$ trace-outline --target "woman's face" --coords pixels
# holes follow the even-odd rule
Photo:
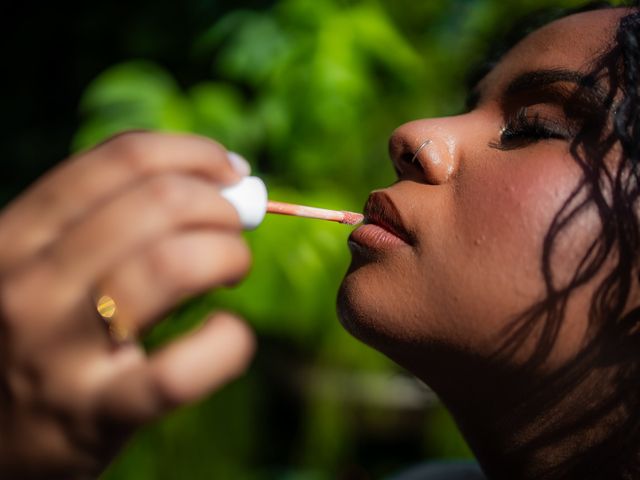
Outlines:
[[[500,62],[477,86],[473,95],[477,100],[470,112],[458,116],[414,121],[397,128],[390,140],[390,151],[399,179],[392,187],[374,192],[367,205],[368,224],[353,232],[349,242],[354,259],[340,289],[339,311],[343,324],[356,336],[384,352],[419,375],[442,366],[432,363],[437,352],[461,353],[466,358],[490,358],[502,344],[505,328],[511,320],[547,295],[541,269],[543,243],[554,218],[581,179],[581,171],[569,150],[577,119],[568,117],[565,104],[582,76],[589,71],[595,58],[606,50],[612,40],[617,23],[627,10],[617,9],[576,14],[554,22],[532,33],[507,53]],[[562,283],[574,272],[582,252],[597,233],[599,222],[596,212],[587,210],[557,238],[552,255],[555,282]],[[552,368],[576,353],[584,334],[593,284],[577,290],[569,302],[568,311],[548,364]],[[582,99],[586,112],[597,110],[599,90],[595,89]],[[535,335],[524,346],[522,358],[535,341]]]

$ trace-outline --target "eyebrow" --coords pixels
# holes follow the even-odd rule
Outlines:
[[[519,75],[510,82],[506,88],[504,95],[508,97],[515,96],[531,90],[541,90],[554,84],[562,82],[569,83],[573,83],[584,89],[587,99],[591,100],[595,103],[604,101],[606,97],[606,93],[597,85],[593,76],[584,74],[577,71],[565,69],[548,69],[546,70],[536,70],[523,73]],[[467,105],[469,109],[473,109],[479,102],[482,96],[480,90],[476,87],[472,91],[467,100]]]
[[[533,89],[541,89],[547,86],[560,82],[566,82],[573,83],[581,87],[594,88],[594,83],[592,77],[580,73],[576,71],[561,69],[551,69],[549,70],[542,70],[526,72],[520,75],[510,82],[505,91],[507,95],[512,96]]]

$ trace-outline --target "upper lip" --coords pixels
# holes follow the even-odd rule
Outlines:
[[[415,243],[415,238],[407,229],[403,223],[399,211],[393,202],[387,194],[383,192],[374,192],[369,197],[365,205],[364,212],[364,223],[377,225],[398,237],[407,243],[411,245]]]

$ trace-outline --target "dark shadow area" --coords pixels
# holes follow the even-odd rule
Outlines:
[[[579,128],[571,147],[571,155],[582,172],[582,178],[553,220],[544,241],[541,263],[546,289],[545,298],[518,317],[505,331],[505,342],[496,359],[496,367],[506,359],[513,358],[532,336],[538,340],[528,360],[519,371],[513,372],[514,378],[537,379],[527,386],[528,393],[513,401],[520,424],[509,426],[517,430],[541,422],[549,422],[524,446],[514,448],[505,464],[512,467],[521,464],[535,452],[556,445],[571,453],[559,453],[560,462],[548,469],[546,478],[636,478],[640,469],[638,446],[640,439],[640,393],[637,387],[640,380],[640,309],[633,307],[637,301],[631,297],[638,280],[637,270],[640,233],[637,210],[640,193],[638,165],[640,125],[638,87],[640,79],[640,13],[624,17],[619,27],[613,47],[597,61],[591,73],[585,76],[577,90],[566,103],[567,118],[579,119]],[[560,369],[548,375],[541,372],[555,345],[573,295],[580,289],[599,281],[590,303],[587,334],[581,352]],[[596,212],[600,230],[583,253],[569,281],[560,281],[553,265],[559,238],[569,230],[577,227],[579,220],[589,212]],[[568,398],[576,410],[550,418],[541,417],[541,412],[558,412],[558,404]],[[591,110],[581,107],[586,104],[599,105]]]
[[[142,0],[135,2],[72,2],[63,4],[42,1],[10,2],[2,7],[0,37],[3,66],[3,92],[0,149],[1,167],[0,204],[4,204],[45,171],[68,155],[71,138],[78,126],[78,103],[84,89],[100,72],[121,61],[142,58],[157,62],[176,74],[177,81],[185,87],[209,77],[212,68],[211,52],[196,52],[193,48],[194,40],[221,16],[238,7],[234,1],[209,1],[157,2]],[[243,1],[243,8],[263,8],[274,4],[273,0]]]

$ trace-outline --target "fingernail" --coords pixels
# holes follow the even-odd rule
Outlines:
[[[229,151],[227,154],[230,163],[232,167],[239,175],[243,176],[248,176],[251,172],[251,167],[248,161],[240,155],[234,152]]]

